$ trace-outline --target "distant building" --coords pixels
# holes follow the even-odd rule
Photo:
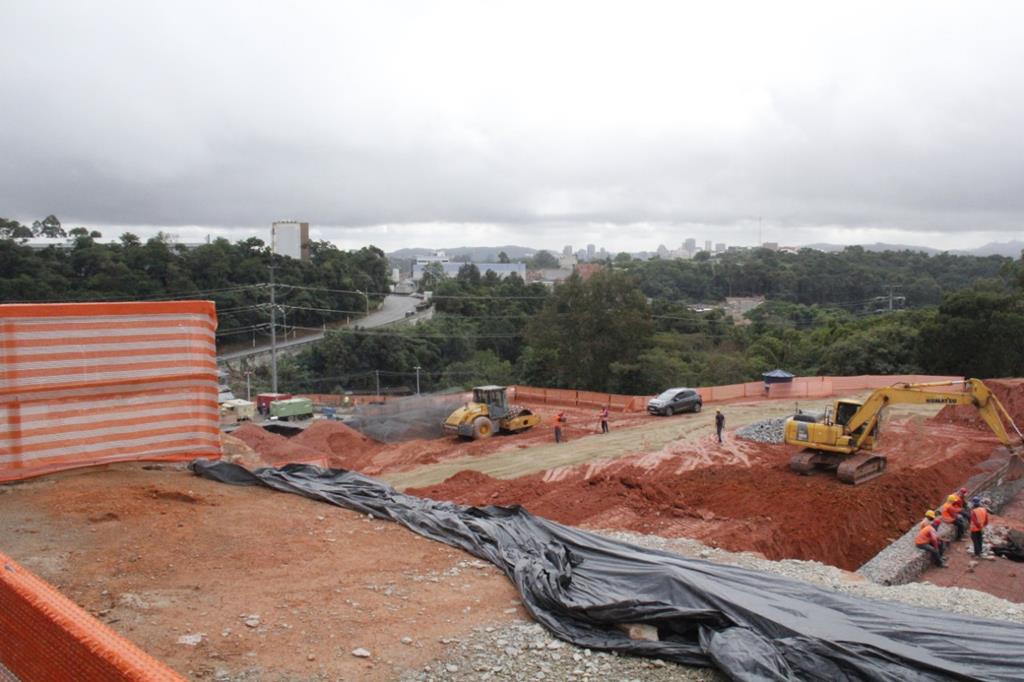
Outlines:
[[[566,245],[563,247],[562,254],[565,256],[569,256],[573,254],[573,250],[571,245]]]
[[[424,265],[434,262],[446,263],[451,262],[444,251],[436,251],[431,254],[416,256],[415,264]]]
[[[667,259],[670,255],[670,252],[664,244],[660,244],[657,248],[656,252],[659,257],[663,259]]]
[[[696,238],[687,238],[683,245],[683,249],[688,252],[692,256],[696,251]]]
[[[765,242],[762,244],[762,248],[774,251],[779,251],[779,244],[776,242]]]
[[[604,265],[600,263],[582,263],[575,266],[575,272],[579,275],[581,279],[586,280],[588,279],[596,273],[604,270]]]
[[[304,260],[308,260],[310,256],[309,245],[309,226],[308,222],[288,221],[277,221],[272,224],[271,245],[273,254]]]
[[[583,262],[587,261],[587,253],[585,249],[580,249],[575,253],[575,257],[577,262]]]
[[[712,241],[710,240],[705,240],[704,247],[704,251],[710,253],[712,252]]]
[[[566,255],[564,254],[558,257],[559,268],[572,270],[576,266],[579,261],[577,255],[571,254]]]
[[[516,274],[525,280],[526,276],[526,265],[522,263],[474,263],[482,276],[493,271],[499,278],[504,279],[512,274]],[[450,261],[446,260],[422,261],[418,260],[414,263],[412,277],[415,282],[422,279],[425,268],[432,263],[439,263],[446,277],[456,277],[461,269],[466,263]]]
[[[41,250],[52,246],[58,249],[68,249],[74,247],[76,241],[75,237],[67,238],[30,237],[32,238],[21,238],[16,240],[20,245],[29,247],[35,250]]]
[[[726,244],[724,243],[716,243],[715,246],[715,252],[718,253],[722,253],[726,251]]]
[[[549,286],[562,282],[567,279],[572,275],[572,269],[544,269],[528,272],[528,281],[533,282],[539,282]]]
[[[586,248],[587,254],[587,260],[590,261],[594,260],[594,258],[596,251],[596,246],[593,244],[588,244]]]

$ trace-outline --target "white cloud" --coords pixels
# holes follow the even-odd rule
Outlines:
[[[845,6],[817,2],[308,3],[259,7],[249,2],[148,4],[124,2],[4,4],[5,59],[0,60],[0,87],[10,105],[0,108],[0,215],[30,219],[53,212],[72,223],[162,226],[173,232],[209,230],[242,237],[283,216],[302,217],[345,245],[376,239],[384,246],[527,242],[550,247],[603,240],[610,248],[638,250],[690,236],[752,244],[751,220],[777,226],[780,241],[859,241],[863,235],[886,234],[888,241],[961,246],[1024,235],[1024,145],[1019,125],[1024,116],[1024,44],[1018,38],[1024,7],[1013,1],[974,6],[945,2],[867,3]]]

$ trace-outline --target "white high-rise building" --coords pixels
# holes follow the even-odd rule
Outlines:
[[[288,221],[277,221],[272,223],[271,245],[273,254],[304,260],[308,260],[310,255],[309,246],[309,226],[308,222]]]
[[[704,251],[710,253],[712,252],[712,241],[710,240],[705,240],[704,245]]]

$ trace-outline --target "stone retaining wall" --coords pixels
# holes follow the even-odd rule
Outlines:
[[[929,557],[913,544],[919,528],[915,526],[857,570],[859,574],[876,583],[884,585],[898,585],[916,581],[930,565]],[[969,489],[968,499],[973,496],[986,497],[991,500],[990,510],[997,513],[1024,490],[1024,476],[1011,481],[1009,476],[1010,456],[1003,448],[1000,453],[983,464],[981,468],[989,470],[971,478],[965,485]],[[944,523],[939,530],[940,537],[945,540],[953,540],[954,528]]]

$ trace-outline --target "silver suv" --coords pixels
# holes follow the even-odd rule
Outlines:
[[[649,401],[647,409],[650,414],[669,416],[675,413],[688,411],[696,413],[702,410],[702,400],[698,391],[690,388],[671,388]]]

